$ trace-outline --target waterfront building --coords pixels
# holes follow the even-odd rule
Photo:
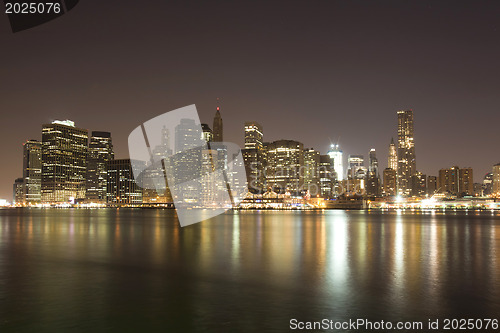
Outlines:
[[[421,173],[422,172],[417,172],[416,174],[412,176],[411,181],[411,195],[417,197],[424,197],[428,194],[427,187],[427,176]]]
[[[429,197],[431,197],[437,192],[438,186],[437,188],[438,182],[437,177],[435,176],[428,176],[427,179],[427,193]]]
[[[401,110],[397,112],[398,118],[398,166],[397,170],[398,188],[398,194],[404,196],[409,196],[411,193],[411,178],[416,172],[416,162],[414,138],[414,119],[412,110]]]
[[[329,155],[333,163],[335,173],[336,173],[337,180],[340,181],[344,179],[345,177],[344,173],[343,160],[343,151],[340,149],[338,144],[331,144],[330,149],[327,154]]]
[[[383,191],[385,196],[394,196],[397,194],[396,189],[397,183],[396,170],[395,170],[391,168],[386,168],[383,173]]]
[[[301,170],[304,164],[303,144],[299,142],[291,140],[279,140],[271,143],[267,146],[267,155],[266,180],[267,186],[277,193],[292,192],[290,193],[301,191],[303,183],[303,178]]]
[[[442,169],[439,171],[438,188],[439,193],[447,193],[456,196],[474,195],[473,177],[473,173],[472,168],[459,168],[457,165],[448,169]]]
[[[216,142],[223,142],[223,121],[220,113],[220,109],[221,108],[217,107],[215,116],[213,122],[213,141]]]
[[[41,191],[41,201],[47,203],[53,203],[70,202],[85,198],[85,189],[86,185],[85,181],[88,149],[88,130],[75,127],[74,122],[69,120],[61,121],[56,120],[50,124],[44,124],[42,130],[42,168]]]
[[[371,148],[369,155],[369,164],[368,173],[366,179],[366,187],[367,195],[372,196],[380,196],[380,177],[378,165],[378,160],[376,156],[376,150]]]
[[[500,197],[500,163],[493,166],[492,177],[492,194],[497,197]]]
[[[493,190],[493,173],[491,172],[486,174],[483,180],[482,187],[482,192],[484,196],[487,196],[492,194]]]
[[[18,178],[14,180],[13,189],[13,203],[17,205],[21,205],[25,203],[24,200],[24,179],[22,178]]]
[[[94,203],[106,203],[107,199],[106,190],[107,192],[107,173],[106,166],[108,161],[114,159],[114,155],[111,135],[109,132],[93,131],[89,140],[89,145],[86,176],[86,201]]]
[[[108,160],[106,164],[107,166],[107,203],[112,205],[133,204],[138,204],[142,203],[142,189],[139,187],[134,179],[130,159],[118,159],[116,160]]]
[[[305,191],[309,191],[310,196],[315,197],[321,195],[320,178],[320,152],[312,148],[306,148],[304,151],[304,170],[303,174],[304,180],[304,185],[303,187]],[[331,161],[328,155],[321,155],[325,157],[328,162],[328,165],[330,165]],[[331,190],[331,184],[330,187]]]
[[[263,131],[262,127],[258,122],[249,121],[245,122],[244,131],[244,135],[245,147],[242,152],[245,164],[245,169],[247,174],[248,186],[249,190],[253,193],[259,193],[263,192],[265,179],[264,173],[265,163],[265,156],[263,138]]]
[[[42,142],[35,140],[29,140],[23,144],[23,167],[24,189],[24,202],[28,204],[37,203],[41,202],[42,156]]]
[[[319,195],[324,198],[330,198],[334,197],[334,191],[337,178],[337,175],[334,168],[334,162],[329,155],[320,155],[319,157],[318,174],[320,186],[320,190]]]

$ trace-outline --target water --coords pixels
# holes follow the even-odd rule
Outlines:
[[[423,321],[448,318],[500,318],[500,214],[489,212],[476,213],[327,211],[323,212],[254,211],[232,212],[205,222],[184,228],[179,227],[173,210],[125,209],[78,210],[74,209],[0,209],[0,332],[7,332],[265,332],[288,332],[292,317],[302,321],[365,319],[376,321]]]

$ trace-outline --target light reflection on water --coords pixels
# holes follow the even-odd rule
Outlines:
[[[121,209],[77,210],[68,209],[52,210],[7,209],[0,212],[0,330],[5,331],[135,331],[168,330],[183,331],[285,331],[290,319],[308,320],[364,318],[372,320],[423,320],[441,318],[496,318],[500,312],[499,265],[499,238],[500,216],[492,213],[397,212],[329,211],[319,212],[251,211],[231,212],[196,225],[180,228],[172,210]]]

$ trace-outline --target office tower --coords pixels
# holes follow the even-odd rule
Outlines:
[[[486,196],[491,195],[493,191],[493,173],[491,172],[486,174],[483,180],[483,185],[482,183],[483,191],[483,195]]]
[[[369,167],[368,172],[377,176],[378,176],[379,172],[378,171],[378,160],[376,156],[376,151],[375,149],[371,149],[369,155]]]
[[[13,203],[17,205],[21,205],[25,203],[24,200],[24,179],[22,178],[17,178],[14,183],[13,186]]]
[[[24,189],[24,200],[27,204],[34,203],[40,203],[41,199],[41,186],[42,164],[42,143],[36,140],[29,140],[23,144],[23,167]]]
[[[397,112],[398,118],[398,167],[397,171],[398,185],[398,194],[405,196],[411,195],[411,178],[416,172],[416,164],[414,140],[414,129],[413,110],[402,110]]]
[[[348,160],[348,179],[365,179],[366,177],[367,171],[365,167],[364,166],[364,159],[363,155],[349,155]]]
[[[61,121],[56,120],[50,124],[43,125],[42,132],[42,181],[41,186],[42,198],[42,202],[48,203],[67,202],[85,198],[85,182],[88,146],[88,130],[75,127],[74,122],[69,120]]]
[[[304,164],[303,144],[299,142],[290,140],[279,140],[268,144],[267,153],[266,181],[268,186],[276,192],[281,193],[289,192],[293,193],[302,190],[303,178],[301,174],[301,169]]]
[[[172,161],[173,163],[172,173],[173,177],[172,181],[176,184],[182,184],[178,193],[180,197],[175,198],[175,200],[193,203],[198,199],[201,184],[196,180],[200,178],[201,166],[202,150],[206,145],[202,138],[202,133],[200,133],[200,125],[196,123],[194,119],[181,119],[179,124],[175,128],[175,154]],[[216,142],[211,144],[212,149]]]
[[[142,190],[135,182],[132,170],[130,159],[119,159],[117,160],[108,160],[106,164],[107,166],[107,202],[110,204],[116,204],[120,205],[125,204],[138,204],[142,203]]]
[[[411,195],[417,197],[422,197],[426,196],[427,192],[427,176],[419,172],[416,173],[416,174],[412,176],[411,181]]]
[[[455,196],[474,195],[473,178],[473,172],[472,168],[465,168],[461,169],[457,166],[447,169],[441,169],[439,172],[438,187],[438,191],[442,193],[447,193]]]
[[[474,188],[473,173],[473,169],[469,167],[467,168],[461,168],[459,171],[459,195],[462,196],[466,195],[469,196],[473,196],[475,193]]]
[[[218,106],[217,108],[213,123],[213,141],[216,142],[223,142],[223,123],[222,118],[220,113],[220,109]]]
[[[157,146],[153,147],[152,152],[155,161],[161,161],[161,164],[157,165],[157,167],[151,168],[144,170],[141,176],[142,192],[142,197],[143,203],[154,203],[156,204],[169,203],[173,202],[170,190],[168,184],[166,167],[170,168],[169,173],[172,167],[169,163],[165,163],[165,160],[172,160],[173,151],[171,145],[169,129],[165,126],[163,126],[161,132],[161,140]],[[164,182],[167,188],[163,191],[157,191],[157,188],[162,188]],[[202,139],[207,139],[204,135]]]
[[[500,163],[493,166],[492,174],[493,172],[492,189],[492,195],[497,196],[495,197],[500,197]]]
[[[427,193],[429,197],[431,197],[436,193],[438,188],[437,185],[438,181],[436,176],[428,176],[427,181]]]
[[[304,158],[303,187],[305,191],[309,191],[309,194],[314,197],[321,194],[320,187],[320,178],[318,173],[320,165],[320,153],[312,148],[306,148],[304,151]],[[330,157],[326,156],[329,162],[330,164]]]
[[[111,135],[109,132],[93,131],[89,140],[89,145],[87,162],[86,183],[86,201],[94,203],[106,203],[107,199],[106,193],[107,189],[107,174],[106,165],[107,161],[114,159],[114,155]]]
[[[369,155],[369,165],[368,172],[366,180],[366,189],[367,195],[372,196],[380,196],[380,178],[378,166],[378,160],[376,156],[376,150],[371,148]]]
[[[320,187],[320,191],[319,195],[324,198],[330,198],[334,197],[334,190],[336,182],[336,177],[337,177],[336,173],[334,169],[334,162],[329,155],[319,155],[319,163],[318,172]]]
[[[251,192],[255,193],[259,193],[263,191],[265,179],[264,175],[265,161],[265,157],[263,141],[263,130],[261,125],[256,122],[245,122],[244,133],[245,147],[242,152],[244,159],[248,182],[248,187]]]
[[[202,130],[202,136],[204,140],[208,143],[212,142],[213,140],[213,133],[209,125],[205,124],[201,124]]]
[[[383,191],[385,196],[395,196],[396,194],[397,179],[396,174],[396,170],[395,170],[391,168],[386,168],[383,173]]]
[[[397,150],[396,146],[394,142],[394,140],[392,137],[391,142],[389,148],[388,167],[389,168],[390,168],[397,171],[398,167],[398,163]]]
[[[341,181],[345,178],[343,164],[343,151],[341,150],[340,149],[338,144],[331,144],[330,150],[329,150],[327,154],[329,155],[333,163],[334,169],[336,173],[337,181]]]

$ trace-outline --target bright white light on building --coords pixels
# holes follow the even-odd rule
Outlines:
[[[55,124],[59,124],[68,126],[75,127],[75,125],[73,121],[69,120],[65,120],[61,121],[59,120],[55,120],[51,123]]]

